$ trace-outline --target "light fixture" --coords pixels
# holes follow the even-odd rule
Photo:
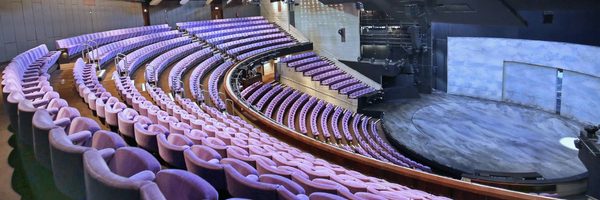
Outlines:
[[[215,10],[219,10],[219,7],[215,7]]]
[[[144,9],[143,12],[146,13],[147,11],[147,9]]]
[[[156,5],[157,5],[163,1],[161,0],[154,0],[150,1],[149,5],[155,6]]]

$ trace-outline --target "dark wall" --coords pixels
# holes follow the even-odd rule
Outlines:
[[[162,24],[167,23],[173,26],[178,22],[190,21],[207,20],[211,20],[211,13],[210,6],[206,5],[206,2],[200,1],[191,1],[184,5],[180,5],[178,1],[162,1],[159,5],[150,7],[150,18],[151,24]],[[242,5],[224,8],[224,18],[232,18],[237,16],[241,17],[254,16],[260,15],[260,7],[251,4],[247,5]],[[223,5],[219,7],[223,9]]]
[[[554,16],[552,24],[547,24],[543,23],[543,11],[518,11],[518,14],[527,22],[527,26],[518,27],[516,26],[496,26],[474,25],[439,23],[432,23],[432,29],[434,54],[433,61],[435,79],[433,84],[435,89],[446,91],[447,77],[446,59],[447,51],[447,37],[489,37],[512,38],[538,40],[564,42],[600,46],[600,12],[596,11],[584,11],[575,10],[571,11],[553,11]]]
[[[96,1],[68,0],[0,0],[0,62],[8,61],[18,54],[41,44],[46,44],[50,50],[54,50],[56,40],[88,33],[128,27],[142,26],[143,24],[141,4],[137,2],[100,0]]]

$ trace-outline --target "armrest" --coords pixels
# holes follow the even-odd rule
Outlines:
[[[153,181],[155,178],[155,174],[151,171],[147,170],[143,170],[145,171],[142,171],[129,177],[130,180],[137,181]]]
[[[90,131],[79,131],[81,132],[74,133],[67,136],[69,140],[76,144],[79,144],[85,141],[85,139],[91,138],[92,134]]]
[[[54,124],[57,126],[66,127],[70,124],[71,120],[68,118],[60,118],[62,119],[58,119],[54,121]]]

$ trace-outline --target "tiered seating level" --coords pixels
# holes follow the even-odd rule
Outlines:
[[[376,91],[376,89],[364,83],[335,66],[332,62],[320,57],[315,52],[308,52],[294,55],[280,59],[279,63],[283,63],[287,64],[287,67],[298,73],[302,73],[306,77],[310,77],[311,81],[316,81],[320,83],[320,85],[327,87],[331,90],[337,91],[339,94],[344,95],[351,99],[355,99],[363,95]]]
[[[144,46],[161,41],[178,37],[182,34],[178,31],[170,31],[154,33],[126,39],[104,45],[98,48],[93,50],[86,55],[90,60],[94,60],[98,61],[99,65],[103,65],[115,57],[119,53],[125,53]]]
[[[202,40],[214,46],[229,55],[238,60],[243,60],[254,55],[274,49],[293,45],[297,43],[295,39],[279,29],[277,25],[270,23],[265,19],[261,17],[250,17],[248,18],[238,18],[235,20],[213,21],[205,21],[190,23],[181,23],[177,24],[179,28],[184,30]]]
[[[295,97],[302,93],[283,85],[268,83],[264,84],[257,82],[241,92],[242,98],[259,110],[268,117],[278,121],[282,126],[284,118],[287,118],[286,126],[303,134],[334,146],[369,157],[372,157],[383,161],[387,161],[401,166],[410,167],[425,171],[432,171],[429,167],[424,166],[409,159],[400,154],[396,150],[383,140],[378,132],[377,121],[371,119],[334,105],[310,96],[306,94],[302,94],[299,99]],[[281,98],[289,99],[288,103],[282,103]],[[278,116],[273,116],[273,110],[278,110]],[[290,93],[297,95],[287,97]],[[283,116],[284,112],[288,115]],[[339,117],[343,114],[342,118]]]
[[[139,36],[154,33],[162,32],[167,31],[171,29],[166,23],[161,25],[147,26],[113,30],[95,33],[88,34],[57,40],[56,43],[57,49],[62,50],[69,56],[73,56],[81,52],[85,47],[84,45],[90,41],[94,41],[87,45],[102,45],[113,42],[125,39]]]

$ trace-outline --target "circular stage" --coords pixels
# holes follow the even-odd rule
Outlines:
[[[567,179],[582,175],[587,171],[579,159],[576,150],[571,143],[578,136],[579,128],[583,126],[577,122],[558,115],[535,109],[512,104],[466,97],[438,93],[430,95],[422,95],[423,98],[379,105],[372,109],[385,111],[384,126],[394,142],[428,160],[439,165],[468,174],[475,174],[479,172],[512,173],[537,173],[547,180]]]

